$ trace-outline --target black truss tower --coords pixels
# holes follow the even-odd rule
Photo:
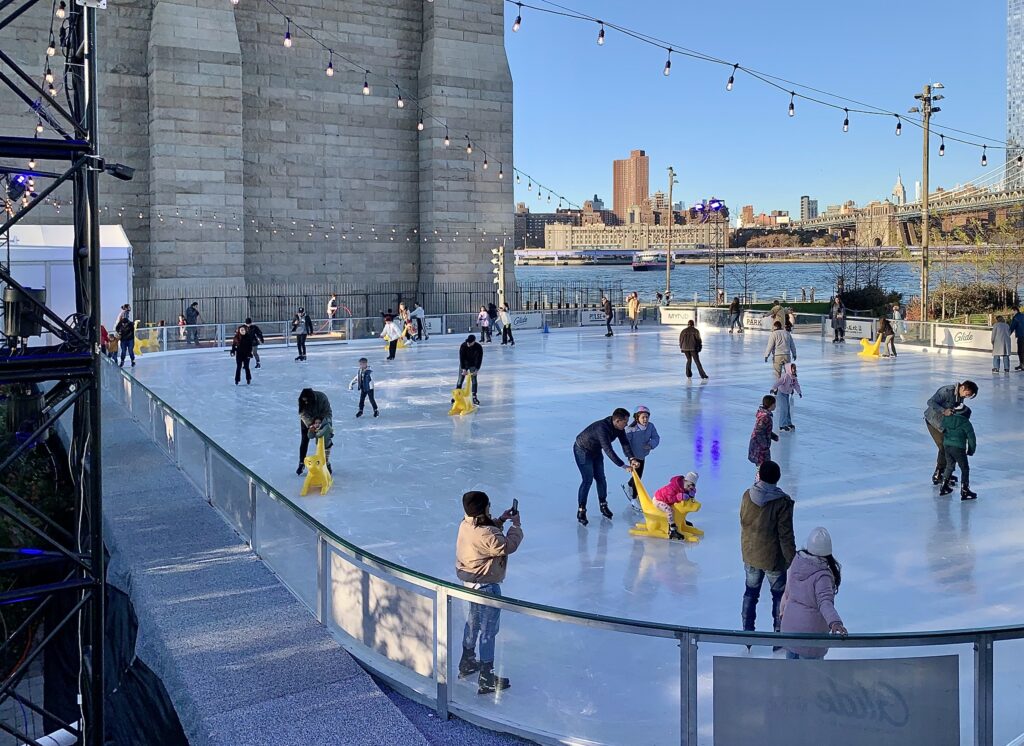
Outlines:
[[[0,681],[0,704],[10,700],[77,736],[77,743],[99,746],[104,742],[104,555],[101,508],[100,333],[100,269],[98,209],[98,176],[105,168],[97,150],[96,15],[95,0],[59,2],[60,33],[53,60],[57,82],[63,80],[61,94],[26,73],[5,49],[4,38],[12,39],[15,20],[44,0],[0,0],[0,87],[15,94],[4,98],[40,121],[38,138],[12,137],[0,132],[0,176],[8,187],[25,183],[29,177],[40,182],[18,196],[16,188],[0,191],[0,242],[6,240],[9,229],[32,213],[57,187],[70,181],[73,190],[75,295],[77,312],[65,320],[27,293],[11,276],[11,268],[0,263],[0,282],[58,343],[34,348],[17,334],[0,347],[0,383],[46,391],[39,410],[12,451],[0,455],[0,512],[28,537],[25,547],[0,547],[0,572],[17,577],[47,564],[61,568],[52,583],[15,585],[15,590],[0,593],[0,607],[21,603],[29,612],[22,624],[7,633],[0,650],[25,649],[21,662]],[[28,450],[40,444],[61,414],[73,413],[69,461],[72,489],[60,497],[75,518],[71,530],[5,485],[2,479]],[[78,678],[81,714],[61,718],[14,690],[34,660],[51,648],[55,639],[65,631],[77,636],[82,659],[71,661]],[[0,729],[25,742],[38,743],[21,730],[21,722],[0,722]]]

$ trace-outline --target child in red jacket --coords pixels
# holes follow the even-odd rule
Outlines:
[[[675,523],[673,506],[677,503],[696,499],[696,486],[699,475],[692,471],[683,476],[675,476],[670,479],[669,483],[656,491],[653,500],[655,507],[665,514],[668,520],[669,532],[669,539],[684,540],[684,536],[679,532]],[[691,525],[687,520],[687,525]]]

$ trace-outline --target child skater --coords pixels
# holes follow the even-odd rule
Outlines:
[[[977,499],[977,494],[970,490],[970,470],[968,457],[974,455],[977,444],[975,431],[970,421],[971,409],[962,403],[953,408],[950,415],[943,417],[943,442],[946,459],[946,467],[943,477],[943,482],[939,494],[944,496],[952,492],[951,478],[955,468],[958,464],[961,470],[961,500],[967,501]]]
[[[483,306],[481,306],[477,319],[477,323],[481,330],[481,343],[492,341],[491,336],[491,330],[490,326],[491,322],[487,309]]]
[[[646,456],[660,444],[660,437],[656,428],[650,420],[650,411],[646,406],[640,405],[635,408],[632,422],[625,428],[625,433],[635,458],[639,463],[634,469],[637,479],[642,478]],[[636,511],[641,511],[634,482],[632,478],[622,486],[631,507]]]
[[[669,533],[669,539],[685,540],[684,536],[678,531],[674,518],[674,504],[681,502],[694,500],[696,496],[696,486],[699,475],[692,471],[683,476],[675,476],[670,479],[669,483],[656,491],[653,499],[655,507],[664,513],[668,519]],[[692,525],[689,521],[685,521],[687,525]]]
[[[760,465],[764,462],[770,460],[770,452],[771,442],[780,440],[778,435],[773,432],[773,411],[776,407],[776,398],[771,395],[765,395],[755,417],[755,422],[748,446],[748,461],[754,464],[759,478]]]
[[[791,408],[791,396],[795,393],[802,397],[802,391],[797,376],[796,366],[792,363],[784,363],[781,374],[772,390],[772,394],[778,395],[777,401],[780,414],[780,431],[795,431],[795,426],[792,421]]]
[[[348,387],[349,391],[357,386],[360,393],[358,409],[356,416],[357,418],[363,416],[365,400],[369,398],[373,411],[373,415],[375,418],[379,416],[379,409],[375,400],[373,383],[371,378],[372,370],[368,368],[368,362],[367,358],[363,357],[358,360],[358,368],[356,374],[351,381]]]

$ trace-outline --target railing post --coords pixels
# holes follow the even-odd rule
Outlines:
[[[436,712],[440,718],[447,720],[449,715],[448,705],[449,701],[449,676],[451,665],[449,650],[449,643],[452,637],[451,632],[451,598],[444,587],[439,587],[436,592],[435,601],[435,652]]]
[[[692,633],[688,632],[679,633],[680,657],[680,691],[682,695],[680,705],[680,742],[682,746],[697,746],[698,719],[697,710],[697,639]]]
[[[975,733],[975,746],[993,746],[994,738],[993,668],[993,637],[989,634],[981,634],[974,645]]]
[[[318,556],[317,579],[318,599],[317,618],[320,623],[330,628],[326,621],[328,613],[331,607],[330,568],[331,554],[330,546],[319,531],[317,535],[318,547]]]
[[[353,322],[351,318],[347,318],[346,321],[346,340],[351,341],[353,338]]]

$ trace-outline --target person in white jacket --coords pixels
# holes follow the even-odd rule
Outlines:
[[[502,340],[501,344],[515,346],[515,342],[512,330],[512,322],[510,317],[508,304],[501,306],[499,311],[498,318],[502,326],[501,331]]]
[[[776,380],[780,377],[783,367],[787,363],[796,361],[797,357],[795,343],[791,333],[783,329],[782,321],[776,321],[773,325],[773,330],[769,338],[764,354],[765,362],[768,362],[769,358],[773,358],[773,364]]]
[[[411,318],[413,319],[417,329],[416,338],[417,341],[422,341],[429,338],[425,328],[425,311],[419,303],[413,303],[414,307],[410,314]]]
[[[395,359],[398,342],[402,335],[402,331],[396,323],[393,316],[386,316],[384,327],[380,335],[388,344],[388,357],[385,359],[389,361]]]

